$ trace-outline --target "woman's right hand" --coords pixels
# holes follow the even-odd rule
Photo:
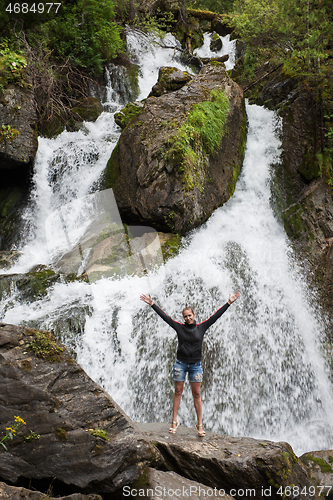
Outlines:
[[[150,305],[151,306],[153,305],[153,301],[152,298],[150,294],[147,295],[149,296],[147,296],[143,294],[141,295],[140,296],[140,300],[141,300]]]

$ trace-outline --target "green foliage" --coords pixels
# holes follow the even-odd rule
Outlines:
[[[44,40],[48,39],[48,44],[58,58],[65,59],[69,58],[72,64],[79,67],[97,71],[100,74],[103,70],[103,66],[105,62],[117,56],[119,53],[124,51],[124,44],[120,37],[121,29],[117,24],[112,21],[114,16],[113,3],[111,0],[106,0],[102,2],[98,0],[79,0],[73,4],[69,3],[64,5],[61,11],[60,19],[54,19],[40,26],[40,32]]]
[[[234,0],[186,0],[186,4],[188,8],[198,9],[202,10],[206,10],[219,13],[226,13],[230,12],[233,8]]]
[[[32,442],[39,439],[40,437],[41,436],[33,431],[31,429],[29,434],[25,436],[24,441],[27,442]]]
[[[330,4],[329,0],[323,0],[319,3],[314,0],[296,0],[292,2],[288,0],[236,0],[231,23],[236,26],[237,35],[246,42],[248,51],[254,53],[260,58],[260,54],[266,57],[268,52],[285,65],[285,70],[298,77],[302,76],[309,80],[317,79],[324,70],[322,66],[328,56],[326,48],[329,40],[333,33],[332,24],[330,18]]]
[[[177,21],[172,11],[162,11],[161,9],[157,8],[155,13],[153,14],[147,11],[140,16],[136,15],[130,24],[134,27],[139,29],[147,33],[153,32],[159,36],[164,36],[166,32],[170,31],[172,32],[176,25]]]
[[[225,131],[225,125],[229,110],[229,101],[222,89],[216,89],[210,92],[211,100],[194,105],[190,113],[175,135],[170,138],[167,142],[168,156],[177,165],[180,172],[184,174],[185,183],[188,189],[192,189],[196,183],[195,179],[196,173],[199,174],[201,164],[204,160],[204,156],[214,153],[220,145]]]
[[[7,142],[14,139],[18,134],[19,136],[19,131],[13,127],[9,125],[2,125],[0,129],[0,142]]]
[[[108,438],[108,432],[102,429],[98,428],[94,429],[89,429],[89,433],[94,436],[97,437],[99,437],[105,440],[109,439]]]
[[[48,14],[34,14],[30,11],[26,14],[6,13],[7,20],[6,29],[14,23],[9,23],[20,18],[20,24],[23,28],[24,36],[30,45],[38,48],[41,44],[45,50],[52,52],[52,58],[63,61],[68,59],[72,65],[101,74],[105,63],[125,51],[125,45],[121,37],[122,28],[114,20],[114,0],[74,0],[62,3],[57,12],[52,8]],[[7,33],[12,40],[16,39],[12,32]]]
[[[14,83],[19,85],[23,87],[25,83],[24,70],[27,65],[27,62],[22,52],[12,50],[9,45],[9,40],[5,39],[0,43],[0,94],[9,83]]]
[[[63,348],[59,347],[53,339],[51,334],[47,334],[38,332],[36,332],[36,339],[29,343],[28,349],[33,351],[34,355],[38,358],[42,359],[49,362],[59,361],[61,360],[61,356],[64,350]]]

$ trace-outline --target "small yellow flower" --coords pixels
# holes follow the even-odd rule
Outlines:
[[[22,418],[18,416],[14,416],[15,418],[15,422],[17,423],[26,425],[26,423]]]
[[[9,427],[5,429],[15,435],[16,434],[16,430],[10,427]]]

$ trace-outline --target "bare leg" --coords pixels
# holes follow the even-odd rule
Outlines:
[[[177,422],[177,417],[178,411],[180,404],[182,392],[183,392],[184,382],[175,381],[175,388],[173,402],[173,407],[172,422]],[[171,423],[171,428],[176,428],[176,424]]]
[[[191,387],[193,399],[198,421],[198,425],[202,425],[202,404],[200,390],[201,386],[201,382],[191,382]]]

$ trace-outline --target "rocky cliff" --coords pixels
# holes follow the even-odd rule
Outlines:
[[[214,209],[226,202],[233,193],[241,166],[244,152],[246,132],[246,120],[242,90],[231,80],[222,63],[215,62],[206,66],[186,84],[177,90],[163,93],[159,87],[159,97],[152,96],[145,100],[143,107],[137,107],[137,111],[124,129],[108,163],[106,171],[106,187],[113,189],[122,218],[125,222],[149,225],[158,230],[184,234],[207,220]]]

